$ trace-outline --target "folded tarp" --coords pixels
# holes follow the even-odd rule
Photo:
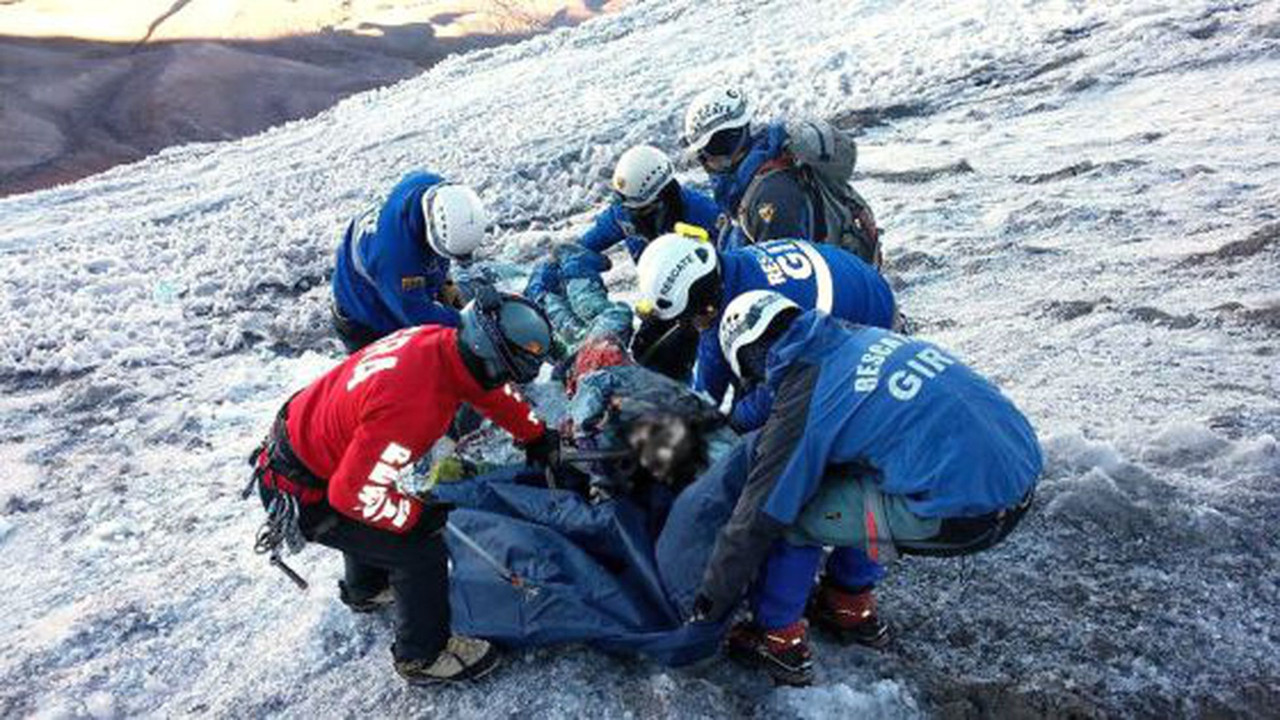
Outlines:
[[[626,498],[593,505],[575,493],[520,484],[522,468],[510,468],[463,483],[438,486],[435,495],[458,506],[449,520],[495,560],[525,581],[520,588],[503,578],[481,554],[450,533],[448,543],[452,562],[451,593],[454,631],[517,647],[582,642],[608,652],[640,653],[667,665],[681,665],[715,653],[725,624],[685,624],[717,534],[731,514],[746,478],[748,443],[741,443],[678,496],[656,538],[647,529],[653,523]]]

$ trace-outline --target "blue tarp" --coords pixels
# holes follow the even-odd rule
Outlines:
[[[452,562],[451,591],[454,631],[517,647],[583,642],[608,652],[639,653],[670,666],[692,662],[715,653],[725,625],[685,625],[718,532],[730,516],[745,479],[749,443],[741,443],[677,497],[658,537],[651,537],[644,512],[625,498],[593,506],[576,493],[518,484],[522,468],[511,468],[463,483],[436,487],[436,497],[459,505],[449,520],[500,562],[529,583],[525,590],[508,583],[479,554],[451,535],[448,540]]]

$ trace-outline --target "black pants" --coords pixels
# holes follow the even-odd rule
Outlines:
[[[1001,542],[1015,529],[1031,506],[1034,498],[1034,487],[1014,507],[974,518],[949,518],[942,521],[938,535],[928,540],[895,542],[900,553],[941,557],[951,557],[976,553],[990,548]]]
[[[331,304],[331,318],[334,329],[349,354],[353,354],[384,336],[371,328],[353,320],[346,316],[334,300]]]
[[[397,660],[433,660],[444,647],[451,633],[447,551],[442,532],[446,514],[428,509],[411,532],[401,535],[374,528],[341,515],[326,504],[303,506],[298,525],[307,539],[341,551],[344,556],[348,589],[356,597],[369,597],[390,585],[395,598],[396,638],[392,651]]]

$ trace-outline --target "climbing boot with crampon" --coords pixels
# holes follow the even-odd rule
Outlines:
[[[877,617],[875,599],[871,588],[845,589],[824,578],[808,606],[806,615],[817,628],[832,635],[843,644],[855,643],[878,649],[886,646],[890,640],[889,628]]]
[[[477,680],[492,671],[498,665],[498,650],[487,641],[463,636],[451,636],[445,647],[433,660],[396,660],[395,665],[396,672],[411,685],[424,685]]]
[[[727,651],[731,659],[745,664],[762,667],[766,670],[776,683],[797,686],[807,686],[813,682],[813,668],[811,652],[807,640],[807,625],[803,619],[782,628],[767,631],[749,622],[739,623],[730,630],[727,640]]]

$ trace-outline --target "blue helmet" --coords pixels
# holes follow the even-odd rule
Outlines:
[[[479,379],[482,385],[493,387],[509,381],[519,384],[529,383],[536,378],[542,365],[551,351],[553,339],[551,325],[542,310],[523,297],[485,287],[462,309],[459,336],[460,346],[477,361],[482,375]]]

